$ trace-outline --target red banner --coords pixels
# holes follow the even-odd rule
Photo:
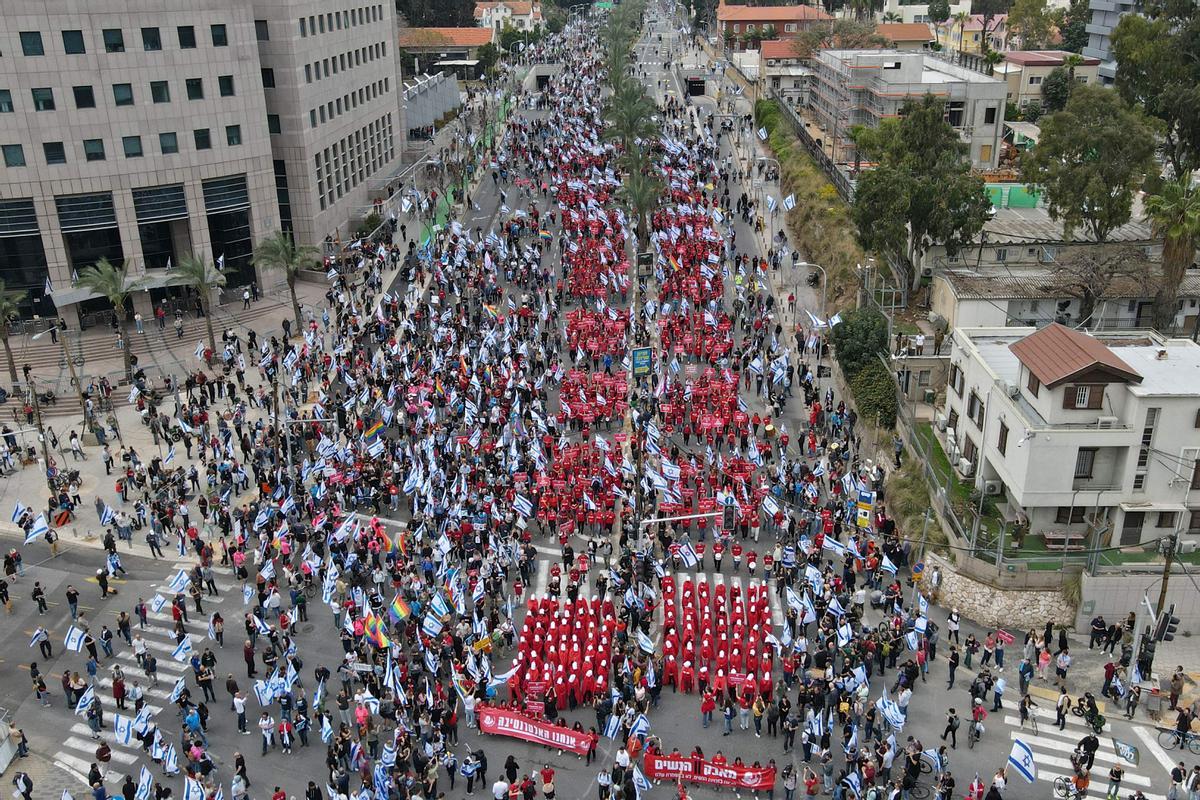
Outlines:
[[[579,732],[509,710],[490,707],[483,707],[478,710],[478,719],[481,731],[490,734],[508,736],[583,755],[589,751],[592,735],[585,732]]]
[[[776,774],[774,768],[755,768],[730,764],[716,764],[711,761],[678,755],[670,756],[654,753],[647,753],[644,760],[645,775],[650,779],[674,781],[680,779],[691,782],[756,791],[771,790],[774,786]]]

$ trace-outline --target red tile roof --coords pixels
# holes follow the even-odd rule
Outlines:
[[[768,59],[799,59],[800,57],[796,51],[796,39],[774,39],[761,42],[760,49],[761,58]]]
[[[470,47],[479,47],[491,42],[493,37],[493,31],[488,28],[465,28],[439,27],[437,28],[409,28],[401,30],[399,37],[399,46],[405,48]]]
[[[832,19],[829,15],[816,7],[805,5],[777,6],[751,6],[722,4],[718,9],[718,21],[765,23],[793,22]]]
[[[901,42],[929,42],[934,41],[935,37],[926,23],[882,23],[876,25],[875,32],[894,43]]]
[[[1101,342],[1093,337],[1066,327],[1056,322],[1009,346],[1022,364],[1032,372],[1044,386],[1052,388],[1086,372],[1096,369],[1110,373],[1119,380],[1139,384],[1143,377]]]

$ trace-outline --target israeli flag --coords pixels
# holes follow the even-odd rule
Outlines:
[[[178,753],[175,746],[172,743],[169,747],[163,760],[165,771],[169,774],[175,774],[179,772]]]
[[[1037,779],[1037,766],[1034,758],[1034,754],[1030,747],[1020,739],[1015,739],[1008,762],[1028,783],[1035,783]]]
[[[650,722],[644,714],[639,714],[631,727],[630,735],[634,736],[643,737],[649,733],[650,729]]]
[[[18,500],[15,505],[11,516],[11,520],[15,525],[18,521],[29,509]]]
[[[275,569],[273,559],[267,559],[260,568],[259,575],[265,580],[271,580],[275,575]]]
[[[845,612],[837,598],[832,597],[827,607],[827,611],[840,618],[845,615]]]
[[[186,687],[186,682],[185,678],[181,676],[175,683],[169,698],[171,702],[176,702],[182,694]]]
[[[164,465],[170,463],[174,460],[176,452],[174,445],[172,445],[169,449],[165,459],[164,460]]]
[[[76,652],[82,651],[86,634],[83,630],[72,625],[67,632],[64,642],[64,647],[69,650]]]
[[[110,506],[106,504],[101,514],[100,520],[102,525],[108,525],[112,523],[115,518],[115,512]]]
[[[915,631],[911,631],[906,636],[906,643],[909,649],[915,651],[919,648],[919,641],[917,633]]]
[[[80,715],[85,714],[95,700],[95,696],[93,688],[89,687],[80,697],[75,708],[75,714]]]
[[[268,707],[273,701],[274,697],[274,693],[270,685],[267,681],[259,680],[253,684],[253,691],[261,707]]]
[[[120,714],[116,714],[114,718],[114,731],[117,742],[124,745],[129,745],[133,737],[133,720]]]
[[[640,648],[647,653],[653,653],[654,649],[653,641],[650,638],[645,632],[639,630],[637,633],[637,640]]]
[[[24,544],[28,544],[49,532],[50,529],[44,513],[42,513],[35,518],[24,540]]]
[[[898,572],[896,565],[892,562],[886,554],[882,558],[880,565],[881,569],[888,572],[894,576],[896,576]]]
[[[513,500],[513,509],[523,517],[528,518],[533,515],[533,507],[531,501],[523,496],[517,494]]]
[[[431,614],[427,614],[424,618],[422,624],[422,631],[426,636],[435,637],[440,634],[444,626],[441,620]]]
[[[175,594],[184,593],[192,581],[185,570],[180,569],[172,578],[167,587]]]
[[[197,780],[190,778],[185,778],[185,786],[183,800],[205,800],[205,792],[202,784]]]
[[[153,785],[153,774],[143,765],[140,770],[135,800],[149,800]]]
[[[173,659],[180,662],[187,661],[193,651],[190,636],[186,636],[176,647],[172,654]]]
[[[862,789],[861,780],[856,770],[851,770],[843,781],[853,792],[855,797],[862,797]]]
[[[254,595],[254,589],[252,586],[248,585],[243,588],[243,604],[248,605]]]
[[[29,646],[31,648],[38,644],[42,637],[47,633],[45,629],[39,626],[34,632],[31,638]]]
[[[633,780],[635,788],[636,797],[640,800],[643,791],[648,791],[653,788],[651,784],[641,771],[636,764],[633,767]]]
[[[922,751],[922,755],[929,759],[933,766],[935,772],[941,772],[943,769],[942,757],[936,748],[930,748]]]
[[[330,723],[328,715],[322,715],[321,739],[324,743],[328,744],[332,741],[334,734],[333,728]]]
[[[252,614],[251,617],[255,623],[257,631],[261,635],[268,636],[271,631],[270,627],[261,617],[256,614]]]
[[[699,562],[699,557],[694,548],[690,542],[686,542],[677,550],[677,555],[686,568],[694,568]]]
[[[922,616],[917,618],[914,624],[914,631],[923,635],[927,629],[928,621],[926,617]]]
[[[149,706],[143,706],[142,710],[135,716],[133,723],[133,730],[139,733],[145,733],[148,728],[153,715]]]
[[[918,609],[922,615],[926,615],[928,610],[928,602],[924,595],[918,593]],[[923,623],[919,630],[924,633]],[[922,616],[922,620],[918,620],[918,624],[922,624],[923,618]]]

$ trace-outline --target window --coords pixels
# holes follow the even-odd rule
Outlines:
[[[1026,387],[1027,389],[1033,397],[1037,398],[1040,388],[1040,381],[1031,370],[1028,374],[1028,378]]]
[[[1200,509],[1189,510],[1188,534],[1200,533]]]
[[[219,93],[221,97],[235,96],[234,80],[232,75],[218,76]]]
[[[974,422],[975,426],[982,429],[984,418],[984,405],[980,397],[973,391],[969,395],[967,409],[968,416]]]
[[[312,83],[312,64],[304,64],[305,83]]]
[[[1008,428],[1004,422],[1000,423],[997,447],[1001,455],[1006,455],[1007,440],[1009,432]]]
[[[996,261],[1002,263],[1007,260],[1007,248],[997,248],[995,251],[995,257]]]
[[[52,165],[62,164],[66,163],[65,148],[63,142],[47,142],[43,144],[44,157],[47,164]]]
[[[103,29],[103,39],[106,53],[121,53],[125,51],[122,29]]]
[[[973,440],[968,437],[964,437],[963,456],[967,461],[971,463],[973,469],[974,465],[975,467],[978,450]]]
[[[224,47],[228,45],[227,32],[227,28],[225,24],[211,24],[210,29],[212,43],[214,47]]]
[[[308,28],[307,24],[306,19],[302,17],[299,21],[300,29],[300,33],[302,38],[306,38],[308,34]]]
[[[1042,76],[1030,76],[1029,81],[1028,80],[1029,85],[1040,85],[1042,82]]]
[[[85,109],[96,107],[93,89],[91,86],[73,86],[74,101],[77,109]]]
[[[1070,507],[1057,507],[1055,520],[1056,524],[1076,524],[1083,523],[1085,518],[1085,507],[1081,506],[1074,506]]]
[[[23,31],[19,34],[23,55],[28,56],[40,56],[44,55],[44,48],[42,38],[40,32],[36,31]]]
[[[932,370],[927,369],[918,371],[918,386],[927,387],[931,385],[932,374]]]
[[[66,54],[85,54],[86,50],[82,30],[65,30],[61,32],[64,46],[64,50]]]
[[[12,113],[14,109],[10,90],[6,89],[0,89],[0,113]]]
[[[1068,409],[1101,409],[1103,404],[1103,386],[1095,385],[1066,386],[1063,408]]]
[[[173,154],[178,153],[178,145],[177,134],[174,132],[165,132],[159,134],[159,139],[160,149],[163,154]]]
[[[55,105],[52,88],[35,88],[31,90],[34,109],[37,111],[51,111],[55,110]]]
[[[965,376],[961,369],[958,365],[951,365],[949,376],[949,385],[961,399],[962,398],[965,386]]]
[[[1074,474],[1075,479],[1089,479],[1093,477],[1093,469],[1097,448],[1082,448],[1078,448]]]
[[[281,126],[279,114],[268,114],[267,116],[268,128],[269,134],[276,135],[281,134]]]
[[[318,123],[317,118],[317,109],[310,109],[310,127],[316,127]]]
[[[25,157],[23,151],[23,146],[19,144],[8,144],[2,146],[4,162],[6,167],[22,167],[26,165]]]
[[[997,108],[993,106],[990,106],[985,109],[984,124],[989,124],[987,125],[995,124],[997,115]]]
[[[204,129],[198,129],[194,130],[194,143],[197,150],[206,150],[211,149],[211,137],[210,130],[206,128]]]
[[[981,145],[980,152],[980,162],[990,163],[992,156],[993,149],[991,144]]]
[[[226,127],[226,138],[228,146],[237,146],[242,144],[240,125],[231,125]]]
[[[192,49],[196,48],[196,40],[194,26],[177,26],[177,33],[179,45],[182,49]]]
[[[133,93],[131,84],[124,83],[122,84],[114,84],[113,89],[114,101],[117,106],[130,106],[134,105]]]
[[[1193,456],[1192,463],[1192,472],[1190,486],[1193,489],[1200,489],[1200,458]]]
[[[959,416],[957,411],[952,409],[950,411],[948,416],[947,429],[957,431],[958,429]]]
[[[143,49],[148,52],[159,51],[162,49],[161,38],[159,28],[155,27],[142,27],[141,34],[143,45]]]
[[[125,158],[139,158],[143,156],[143,148],[140,136],[126,136],[121,139]]]
[[[200,100],[204,98],[203,82],[201,78],[189,78],[185,80],[186,93],[188,100]]]
[[[261,70],[262,82],[264,88],[275,88],[275,78],[273,69],[269,68],[264,68]]]
[[[150,85],[153,103],[170,103],[170,91],[168,81],[162,81],[152,81]]]
[[[1158,515],[1156,527],[1163,528],[1174,528],[1176,523],[1176,512],[1172,511],[1163,511],[1158,513]]]
[[[1194,422],[1194,428],[1200,428],[1200,410],[1197,410]]]
[[[86,161],[101,161],[105,160],[105,151],[103,139],[85,139],[83,144]]]
[[[258,19],[254,21],[255,26],[256,38],[259,41],[266,41],[270,40],[268,24],[267,20]],[[303,27],[303,20],[301,20],[302,29]]]

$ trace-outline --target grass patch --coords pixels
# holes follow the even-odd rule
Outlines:
[[[915,460],[909,459],[901,469],[890,472],[886,484],[886,504],[890,515],[896,520],[898,528],[908,537],[918,538],[925,524],[925,512],[930,508],[928,487]],[[938,519],[935,515],[930,520],[927,530],[927,548],[944,554],[948,553],[948,539]]]
[[[866,262],[866,254],[857,243],[849,208],[818,166],[810,157],[775,101],[759,100],[755,110],[757,122],[769,132],[767,142],[781,166],[781,184],[784,194],[795,194],[796,207],[785,215],[790,241],[810,259],[826,269],[829,281],[827,300],[831,308],[842,309],[851,305],[858,286],[857,265]]]

